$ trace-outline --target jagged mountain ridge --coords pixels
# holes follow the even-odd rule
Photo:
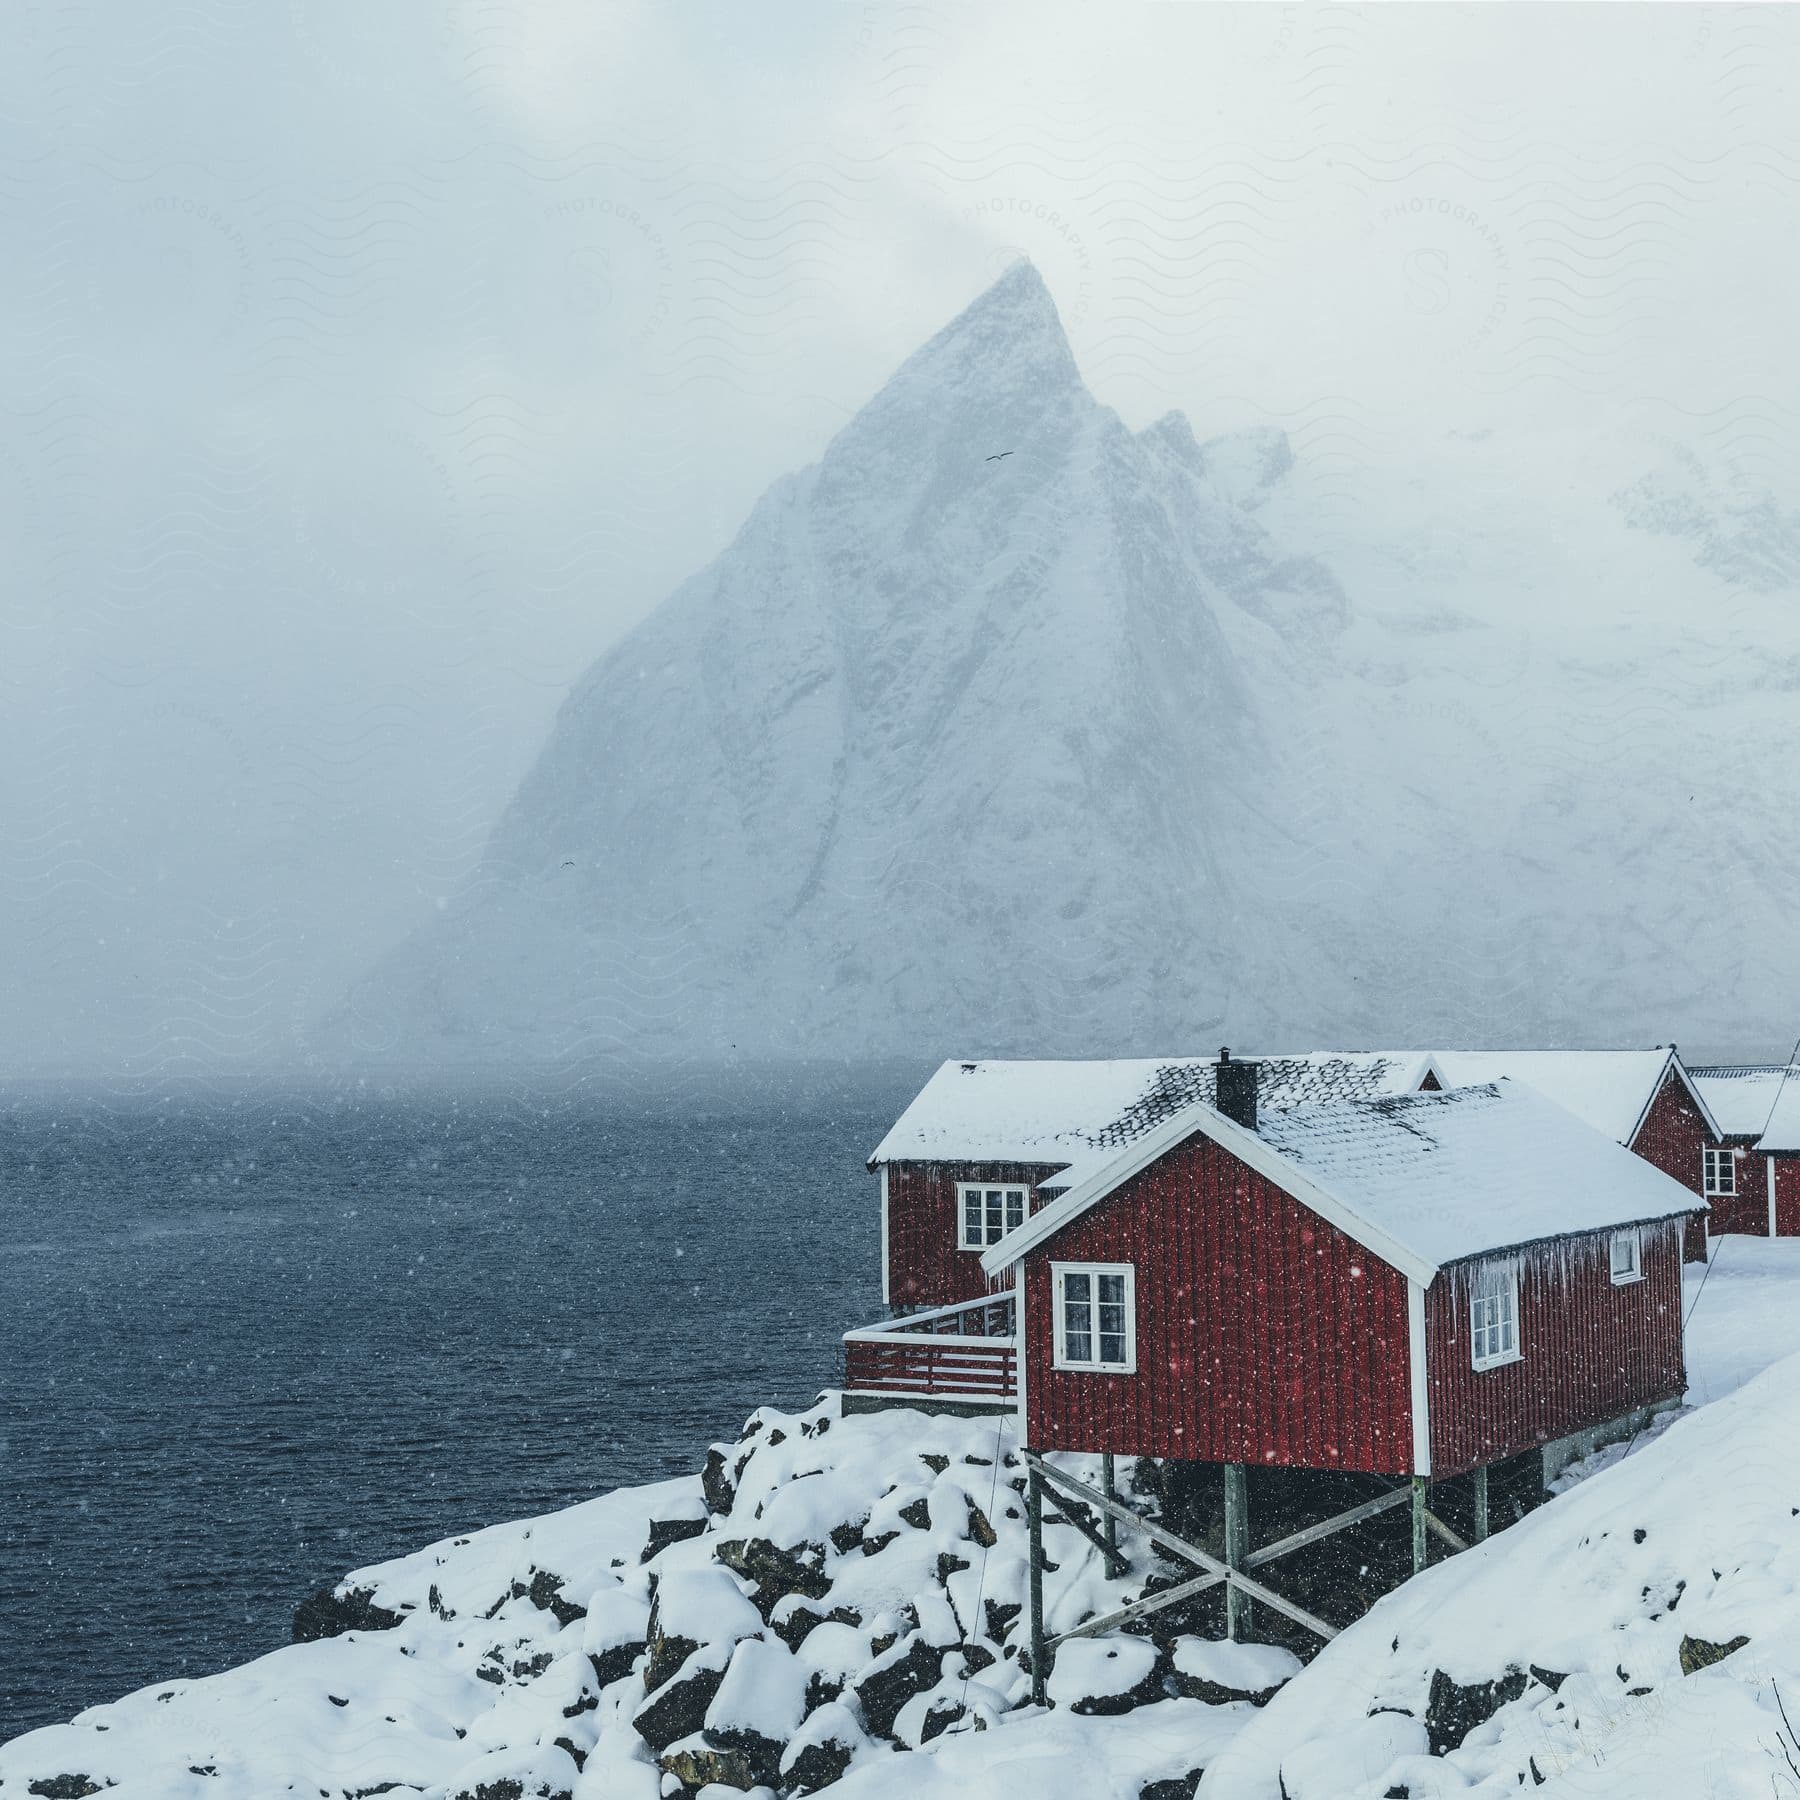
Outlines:
[[[340,1021],[359,1049],[418,1063],[580,1062],[672,1056],[774,1057],[1167,1051],[1230,1034],[1256,1041],[1656,1038],[1710,1006],[1702,1031],[1736,1030],[1758,946],[1774,943],[1795,855],[1754,817],[1721,828],[1768,860],[1690,893],[1691,852],[1665,841],[1703,694],[1666,640],[1591,632],[1525,646],[1436,592],[1400,613],[1355,605],[1320,557],[1281,543],[1265,524],[1294,460],[1279,431],[1201,442],[1179,413],[1135,434],[1086,390],[1044,283],[1021,263],[913,356],[807,468],[774,484],[727,551],[595,665],[566,702],[542,756],[499,822],[480,871],[444,914],[376,968]],[[1710,782],[1740,816],[1742,769],[1758,755],[1757,727],[1737,705],[1731,733],[1707,740]],[[1779,1033],[1786,1015],[1762,990],[1750,1029]]]

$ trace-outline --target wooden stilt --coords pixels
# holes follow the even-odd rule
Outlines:
[[[1427,1517],[1426,1498],[1428,1485],[1425,1476],[1413,1475],[1411,1485],[1412,1559],[1414,1575],[1424,1571],[1427,1559]]]
[[[1227,1463],[1224,1469],[1225,1562],[1233,1571],[1242,1572],[1246,1569],[1250,1538],[1246,1469],[1242,1463]],[[1226,1589],[1226,1629],[1228,1638],[1237,1642],[1247,1633],[1251,1623],[1251,1603],[1248,1595],[1234,1583]]]
[[[1488,1466],[1482,1465],[1473,1472],[1474,1505],[1473,1542],[1483,1542],[1489,1534],[1489,1491]]]
[[[1043,1481],[1036,1467],[1028,1467],[1029,1602],[1032,1699],[1035,1705],[1047,1704],[1046,1642],[1043,1595]]]
[[[1124,1572],[1125,1564],[1118,1550],[1116,1517],[1110,1511],[1102,1515],[1106,1569],[1109,1578],[1117,1579]],[[1115,1460],[1111,1452],[1102,1456],[1102,1491],[1108,1500],[1116,1502]]]

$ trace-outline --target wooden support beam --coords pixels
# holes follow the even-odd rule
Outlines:
[[[1104,1513],[1111,1513],[1120,1523],[1148,1534],[1153,1544],[1168,1550],[1181,1559],[1215,1572],[1225,1573],[1225,1565],[1206,1551],[1115,1500],[1111,1500],[1084,1482],[1044,1462],[1037,1452],[1025,1449],[1021,1454],[1028,1467],[1038,1470],[1046,1486],[1059,1494],[1072,1493]]]
[[[1070,1639],[1097,1634],[1138,1618],[1179,1603],[1219,1585],[1228,1578],[1220,1575],[1204,1574],[1174,1587],[1149,1594],[1114,1611],[1091,1619],[1049,1641],[1048,1648],[1051,1652]]]
[[[1411,1496],[1407,1489],[1394,1489],[1371,1500],[1249,1553],[1245,1562],[1245,1568],[1253,1569],[1409,1501]]]
[[[1436,1535],[1454,1551],[1464,1551],[1470,1546],[1434,1513],[1427,1509],[1424,1513],[1424,1520],[1427,1528]]]
[[[1411,1480],[1411,1528],[1413,1573],[1417,1575],[1425,1569],[1427,1560],[1426,1522],[1427,1514],[1425,1503],[1427,1488],[1426,1478],[1415,1474]]]
[[[1225,1561],[1232,1570],[1242,1574],[1247,1566],[1250,1530],[1246,1470],[1242,1463],[1226,1463],[1224,1469]],[[1226,1632],[1228,1640],[1239,1641],[1248,1633],[1251,1622],[1251,1609],[1248,1595],[1234,1581],[1226,1590]]]
[[[1108,1560],[1108,1572],[1111,1573],[1111,1560],[1116,1558],[1123,1568],[1123,1559],[1117,1557],[1116,1545],[1109,1550],[1108,1538],[1116,1534],[1116,1527],[1110,1516],[1103,1517],[1103,1525],[1097,1525],[1089,1511],[1068,1497],[1058,1495],[1057,1504],[1059,1510],[1054,1514],[1046,1515],[1045,1523],[1064,1523],[1073,1527]]]
[[[1473,1473],[1474,1503],[1473,1540],[1478,1543],[1485,1541],[1489,1533],[1489,1485],[1487,1465],[1481,1465]]]
[[[1126,1564],[1118,1549],[1117,1521],[1110,1512],[1103,1515],[1104,1549],[1108,1578],[1117,1579],[1125,1572]],[[1117,1502],[1114,1455],[1109,1452],[1102,1456],[1102,1490],[1109,1501]]]
[[[1218,1575],[1326,1640],[1336,1636],[1337,1629],[1245,1574],[1234,1571],[1210,1553],[1106,1497],[1081,1480],[1043,1462],[1035,1451],[1021,1452],[1029,1469],[1038,1472],[1046,1484],[1055,1490],[1071,1492],[1104,1512],[1111,1512],[1121,1522],[1146,1533],[1154,1544],[1203,1570]]]
[[[1045,1635],[1043,1591],[1043,1481],[1037,1463],[1028,1457],[1028,1478],[1027,1501],[1029,1548],[1029,1595],[1032,1701],[1039,1706],[1047,1704],[1047,1651]]]

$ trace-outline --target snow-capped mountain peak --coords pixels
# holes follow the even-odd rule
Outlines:
[[[358,988],[339,1025],[358,1048],[415,1062],[627,1064],[648,1057],[1170,1053],[1231,1034],[1262,1042],[1666,1040],[1747,1046],[1792,1034],[1778,998],[1800,955],[1784,917],[1800,856],[1763,806],[1787,663],[1754,641],[1785,628],[1772,600],[1745,644],[1661,647],[1629,581],[1616,603],[1586,580],[1559,610],[1567,647],[1510,620],[1487,588],[1519,540],[1486,524],[1453,556],[1425,544],[1354,562],[1354,586],[1322,559],[1287,434],[1271,425],[1205,438],[1176,413],[1135,434],[1086,389],[1043,279],[1019,262],[904,363],[808,467],[773,484],[728,549],[596,664],[575,689],[465,891]],[[1735,849],[1714,880],[1693,882],[1692,830]],[[1620,554],[1641,559],[1654,541],[1638,530]]]

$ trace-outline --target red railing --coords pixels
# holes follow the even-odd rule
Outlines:
[[[1017,1399],[1017,1364],[1012,1295],[933,1310],[845,1333],[845,1390],[849,1392],[887,1396],[1007,1404]]]

